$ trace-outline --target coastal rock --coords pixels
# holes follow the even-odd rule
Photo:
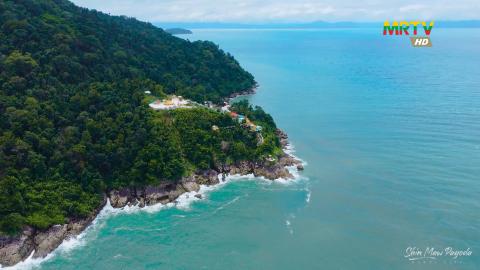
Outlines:
[[[137,197],[136,199],[135,196],[132,200],[127,203],[127,206],[132,207],[132,206],[136,206],[138,203]]]
[[[169,193],[169,200],[172,201],[176,200],[180,195],[186,192],[186,191],[182,185],[180,184],[178,184],[175,189],[171,190]]]
[[[92,216],[86,219],[81,219],[77,221],[73,221],[68,224],[67,229],[70,235],[72,235],[72,236],[80,234],[93,220],[96,216],[97,215],[92,215]]]
[[[201,194],[197,194],[193,197],[199,198],[197,199],[202,199],[202,195]]]
[[[136,190],[135,188],[135,197],[138,198],[144,198],[145,196],[145,190],[141,188],[137,188]]]
[[[191,191],[198,192],[200,188],[200,187],[197,183],[192,181],[193,182],[186,182],[182,183],[184,189],[188,192],[193,192]]]
[[[135,192],[134,204],[132,205],[139,206],[141,208],[145,207],[145,190],[142,188],[137,188],[136,190],[135,188]]]
[[[243,161],[229,167],[229,173],[231,174],[235,174],[246,175],[252,173],[255,167],[255,165],[253,162],[247,161]]]
[[[36,246],[35,251],[33,258],[42,258],[61,244],[63,240],[67,238],[67,223],[62,225],[55,225],[51,227],[47,230],[43,232],[39,232],[34,238],[34,242]]]
[[[167,203],[169,200],[169,190],[171,189],[169,185],[163,185],[159,186],[147,186],[145,189],[145,204],[148,205],[152,205],[158,203]]]
[[[28,257],[34,250],[34,243],[33,241],[34,229],[30,227],[26,227],[24,231],[18,237],[14,237],[0,236],[0,265],[5,266],[10,266],[14,265]]]
[[[286,133],[279,129],[277,129],[276,132],[276,134],[280,141],[280,143],[283,149],[284,148],[288,145],[288,135]]]
[[[304,170],[304,166],[302,164],[298,164],[300,165],[297,165],[297,170],[302,171]]]
[[[138,201],[138,206],[141,208],[145,207],[146,203],[145,205],[145,200],[142,196]]]
[[[280,129],[277,129],[275,132],[279,139],[288,139],[288,135]]]
[[[218,184],[219,182],[218,176],[218,172],[214,170],[207,170],[197,173],[196,178],[196,183],[198,183],[200,185],[211,185]]]
[[[258,86],[257,84],[251,88],[243,90],[243,91],[236,92],[231,94],[228,98],[224,99],[225,102],[229,102],[232,99],[239,96],[250,95],[254,94],[255,93]]]
[[[110,192],[109,196],[112,207],[116,208],[120,208],[126,206],[131,200],[131,193],[130,189],[126,188],[123,188],[119,190],[114,190]]]
[[[273,180],[281,178],[284,179],[292,179],[293,175],[284,167],[277,164],[276,165],[270,166],[261,166],[257,168],[254,170],[254,174],[256,177],[261,176],[262,176],[270,180]]]

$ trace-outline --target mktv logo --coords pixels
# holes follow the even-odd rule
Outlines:
[[[391,24],[386,20],[384,23],[383,35],[404,35],[408,36],[411,32],[414,37],[410,37],[411,42],[413,47],[431,47],[432,45],[429,36],[431,32],[434,25],[434,21],[432,21],[428,24],[424,21],[409,21],[411,22],[403,21],[399,22],[395,21]],[[417,36],[420,27],[422,27],[426,36],[422,37]]]

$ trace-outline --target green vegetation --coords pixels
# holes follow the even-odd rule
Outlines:
[[[174,37],[147,23],[124,17],[115,17],[77,7],[65,0],[34,0],[12,1],[0,1],[0,233],[15,234],[26,224],[42,229],[52,225],[87,216],[99,205],[104,192],[117,187],[157,184],[163,181],[176,181],[198,169],[216,168],[217,164],[259,159],[279,151],[278,139],[274,135],[275,125],[271,117],[259,108],[253,108],[244,102],[233,107],[263,126],[264,143],[257,146],[257,134],[244,128],[226,114],[202,108],[156,112],[147,107],[148,97],[143,93],[148,90],[157,98],[173,93],[201,102],[208,100],[219,102],[234,92],[250,88],[255,84],[252,76],[241,68],[235,60],[211,42],[190,42]]]

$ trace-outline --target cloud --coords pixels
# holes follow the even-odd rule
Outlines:
[[[399,9],[400,12],[417,12],[428,8],[427,6],[420,4],[413,4],[409,5],[401,6]]]
[[[432,19],[441,20],[480,19],[480,0],[424,0],[420,2],[412,0],[366,0],[362,1],[354,0],[224,0],[114,0],[72,0],[78,5],[95,9],[115,15],[125,15],[152,22],[285,22],[305,22],[322,20],[327,21],[372,21],[394,19],[404,19],[411,20]]]

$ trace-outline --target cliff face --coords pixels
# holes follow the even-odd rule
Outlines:
[[[284,153],[277,161],[265,161],[261,163],[248,161],[241,162],[233,165],[223,165],[215,170],[210,170],[200,171],[188,177],[184,177],[177,183],[163,183],[157,186],[148,186],[140,188],[124,188],[117,190],[113,190],[104,196],[103,204],[86,219],[73,220],[66,224],[53,226],[44,231],[36,230],[30,227],[26,227],[22,233],[16,237],[0,237],[0,265],[5,266],[12,266],[26,259],[33,253],[33,258],[43,258],[58,247],[64,240],[78,235],[91,223],[109,199],[113,208],[121,208],[127,206],[136,206],[143,207],[160,203],[164,204],[175,201],[179,196],[186,192],[199,191],[201,185],[214,185],[226,180],[224,178],[229,174],[233,175],[237,174],[242,175],[252,174],[257,177],[263,177],[270,180],[279,179],[288,179],[293,177],[286,167],[295,166],[299,169],[303,168],[300,161]],[[284,147],[287,143],[287,136],[283,132],[278,134]]]

